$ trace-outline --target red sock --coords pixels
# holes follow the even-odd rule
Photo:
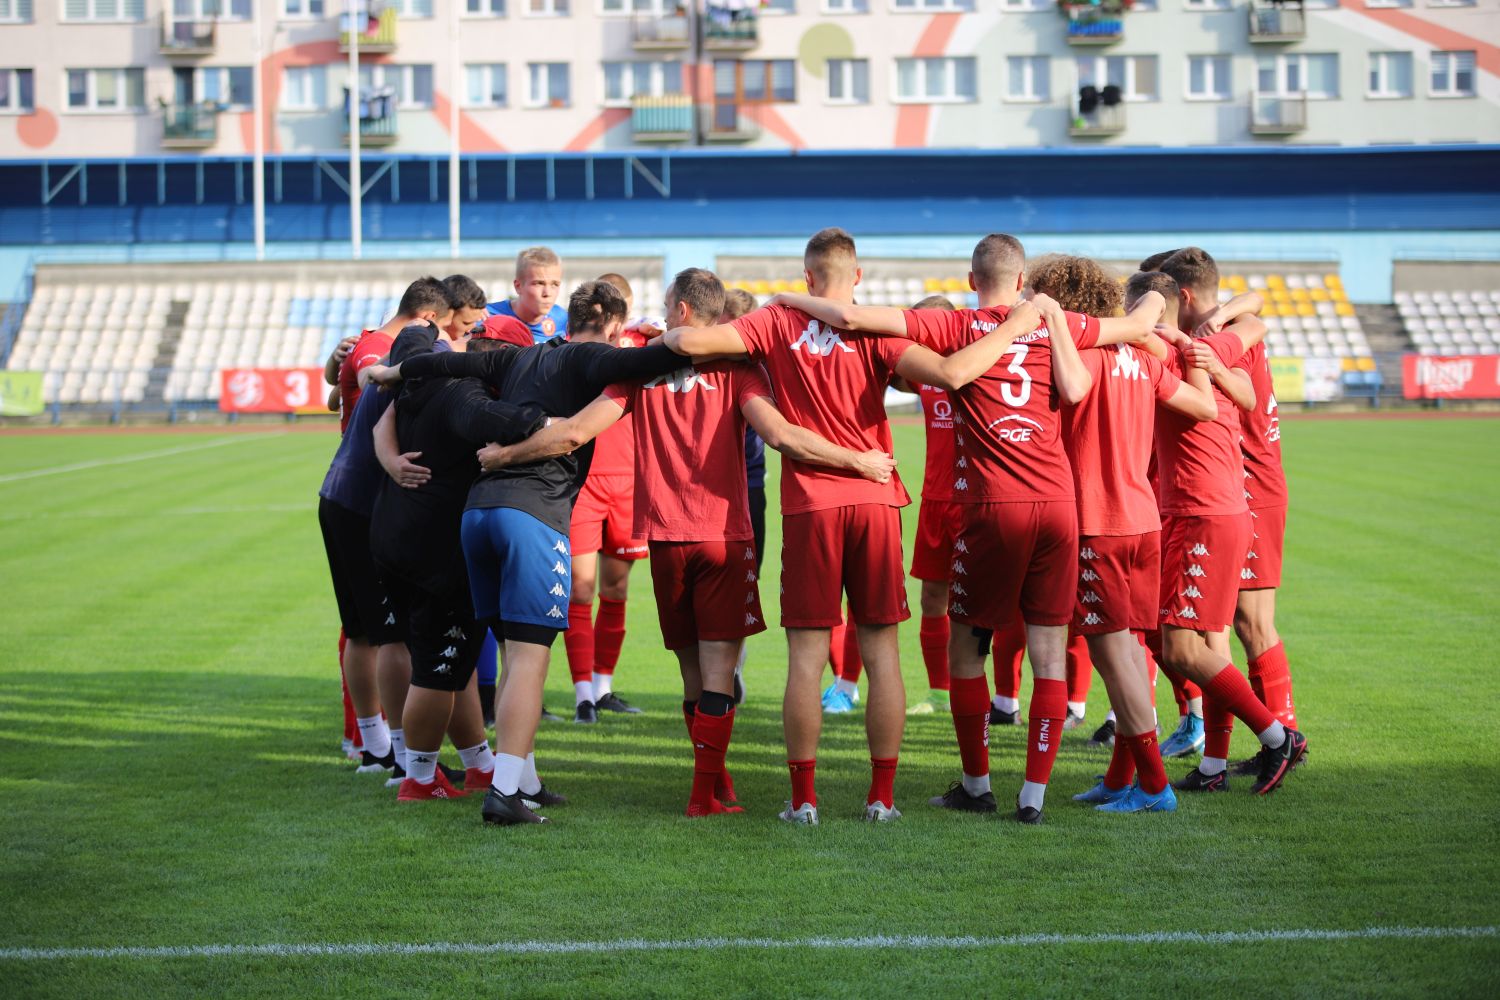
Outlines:
[[[840,678],[850,683],[857,683],[862,673],[863,665],[858,645],[858,631],[854,622],[846,619],[843,635],[844,651]]]
[[[1110,761],[1103,782],[1106,787],[1112,789],[1122,789],[1131,783],[1135,776],[1136,764],[1129,741],[1117,736]]]
[[[694,773],[689,808],[696,806],[707,812],[714,799],[719,777],[724,771],[727,748],[731,738],[735,714],[732,709],[723,716],[712,716],[700,711],[696,713],[692,730],[694,746]]]
[[[816,806],[815,779],[816,762],[813,758],[806,760],[788,760],[789,769],[792,786],[792,809],[797,809],[806,803]]]
[[[1150,795],[1160,794],[1168,783],[1162,760],[1157,736],[1154,730],[1148,730],[1140,734],[1123,737],[1134,759],[1140,788]],[[1117,736],[1117,748],[1120,741]]]
[[[592,621],[592,605],[570,601],[568,627],[564,634],[564,639],[569,668],[573,684],[592,681],[595,640],[594,627]]]
[[[685,701],[681,704],[685,723],[690,740],[693,738],[693,729],[696,712],[695,702]]]
[[[1184,716],[1188,714],[1190,709],[1189,702],[1194,699],[1203,697],[1203,692],[1196,684],[1180,674],[1163,665],[1162,670],[1166,673],[1173,689],[1173,693],[1179,709],[1179,716]]]
[[[870,788],[867,797],[867,805],[878,802],[888,807],[894,806],[894,792],[893,787],[898,761],[897,757],[885,758],[870,757],[872,772]]]
[[[919,640],[930,689],[946,691],[950,689],[948,654],[950,623],[947,615],[922,617],[919,634]]]
[[[625,634],[625,601],[601,597],[594,627],[594,657],[592,671],[604,675],[612,675],[618,662]]]
[[[1254,690],[1274,716],[1286,726],[1296,728],[1296,719],[1289,665],[1283,643],[1279,643],[1249,661],[1250,681]]]
[[[1091,685],[1093,667],[1087,642],[1084,636],[1078,635],[1070,638],[1066,650],[1066,664],[1068,693],[1067,700],[1075,703],[1086,702]]]
[[[1026,646],[1025,623],[1018,617],[1004,627],[995,631],[992,639],[994,663],[995,695],[1015,699],[1020,696],[1022,661]]]
[[[721,771],[716,782],[713,797],[723,804],[737,804],[737,795],[731,774],[725,766]],[[696,716],[695,702],[683,701],[683,714],[690,741],[694,739],[694,723]]]
[[[1271,727],[1276,718],[1255,695],[1245,677],[1232,664],[1226,666],[1204,687],[1206,740],[1213,740],[1209,725],[1208,706],[1210,699],[1218,704],[1222,709],[1243,721],[1257,734]],[[1210,752],[1211,742],[1206,742],[1205,756],[1224,756]],[[1227,753],[1227,737],[1223,748]]]
[[[1054,765],[1067,711],[1067,683],[1062,680],[1034,679],[1029,715],[1029,737],[1026,756],[1025,779],[1036,784],[1047,784]]]
[[[356,716],[343,671],[342,661],[347,639],[341,628],[339,635],[338,645],[344,719],[344,739],[349,740],[357,745],[362,745],[359,737]]]
[[[971,678],[952,677],[950,696],[951,711],[962,763],[963,773],[972,777],[981,777],[989,774],[988,744],[990,700],[987,679],[982,675]]]

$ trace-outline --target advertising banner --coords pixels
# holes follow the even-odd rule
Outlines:
[[[322,379],[322,370],[314,368],[277,369],[236,369],[222,369],[219,409],[227,413],[326,413],[326,388]]]
[[[42,372],[0,370],[0,416],[34,416],[44,412],[43,385],[43,376]]]
[[[1343,360],[1336,357],[1308,357],[1303,359],[1304,400],[1310,402],[1325,402],[1340,399],[1343,395]]]
[[[1305,388],[1305,375],[1302,357],[1270,356],[1268,360],[1272,376],[1274,394],[1278,402],[1301,402],[1306,399]]]
[[[1500,398],[1500,355],[1434,356],[1408,354],[1403,357],[1403,395],[1409,399],[1440,399],[1444,398],[1489,399]]]

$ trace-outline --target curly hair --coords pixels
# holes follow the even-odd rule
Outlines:
[[[1122,307],[1123,291],[1119,281],[1103,266],[1093,259],[1059,254],[1048,254],[1033,262],[1026,273],[1029,287],[1052,297],[1066,310],[1096,317],[1107,317],[1119,315]]]

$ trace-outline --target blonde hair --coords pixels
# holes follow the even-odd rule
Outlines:
[[[520,280],[525,278],[531,268],[561,266],[560,258],[553,249],[543,246],[536,246],[524,249],[518,253],[516,260],[516,278]]]

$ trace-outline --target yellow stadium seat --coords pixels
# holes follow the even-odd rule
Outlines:
[[[1280,303],[1288,303],[1292,300],[1289,292],[1284,288],[1267,288],[1268,297],[1273,301]]]
[[[1275,274],[1268,274],[1265,279],[1267,287],[1273,289],[1286,289],[1286,283],[1283,276]]]
[[[1248,290],[1248,285],[1243,275],[1233,274],[1228,277],[1228,286],[1238,294]]]
[[[782,279],[776,279],[771,283],[771,287],[773,294],[778,294],[790,291],[790,283]]]
[[[1345,372],[1353,372],[1359,370],[1355,359],[1351,357],[1346,357],[1341,359],[1341,370]]]
[[[1347,296],[1342,288],[1329,289],[1329,296],[1332,301],[1336,302],[1348,302]]]
[[[1328,290],[1322,287],[1318,287],[1310,290],[1309,294],[1312,301],[1317,302],[1325,302],[1330,301],[1330,296]]]
[[[1306,302],[1311,301],[1311,297],[1307,289],[1303,288],[1290,289],[1290,296],[1293,301],[1298,302]]]
[[[1346,301],[1336,303],[1335,309],[1338,316],[1344,317],[1355,316],[1356,314],[1353,306]]]
[[[1369,356],[1362,356],[1357,359],[1358,366],[1358,370],[1365,372],[1376,371],[1377,367],[1374,358]]]
[[[943,280],[942,285],[943,292],[948,293],[961,293],[967,290],[966,280],[955,277],[951,277]]]
[[[1267,308],[1274,311],[1277,316],[1284,318],[1294,317],[1298,315],[1297,310],[1289,302],[1283,303],[1272,302]]]
[[[1330,289],[1342,289],[1342,284],[1340,275],[1336,273],[1324,274],[1324,284]]]
[[[808,291],[805,280],[801,279],[798,279],[792,283],[792,290],[797,293],[804,294]]]
[[[943,289],[942,280],[935,278],[926,278],[923,283],[924,292],[929,295],[940,293]]]
[[[1309,303],[1302,303],[1295,306],[1295,315],[1303,317],[1313,317],[1317,315],[1315,308]]]
[[[769,282],[763,279],[757,279],[751,283],[750,291],[757,296],[765,296],[771,294],[771,287]]]

